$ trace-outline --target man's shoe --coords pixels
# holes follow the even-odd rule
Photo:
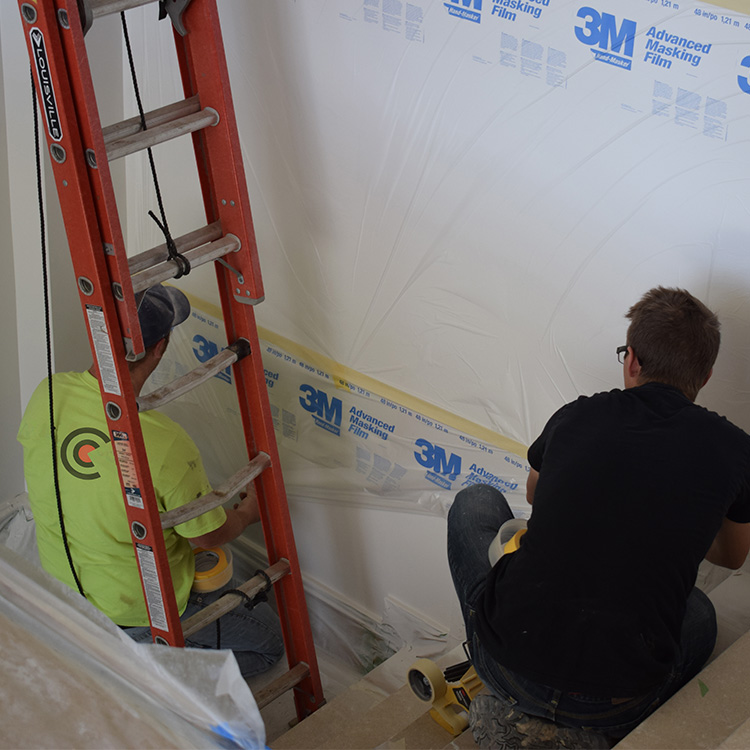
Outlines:
[[[491,695],[483,694],[475,697],[470,705],[469,720],[473,737],[479,748],[486,750],[522,750],[562,748],[581,750],[609,750],[615,742],[604,735],[578,728],[563,727],[545,719],[528,715],[517,710],[509,703]]]

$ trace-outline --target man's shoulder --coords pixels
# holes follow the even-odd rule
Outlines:
[[[603,391],[588,395],[581,395],[574,400],[569,402],[559,410],[560,413],[573,412],[580,410],[591,410],[604,409],[609,405],[614,406],[620,403],[626,398],[625,391],[618,389],[614,389],[607,391]]]
[[[726,417],[701,405],[693,404],[690,413],[690,417],[701,425],[709,425],[740,442],[747,443],[750,450],[750,435],[743,429]]]

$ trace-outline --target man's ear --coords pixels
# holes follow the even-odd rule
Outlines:
[[[154,346],[154,355],[158,361],[161,359],[165,352],[168,344],[168,337],[166,337],[157,342]]]
[[[713,372],[713,369],[711,369],[705,379],[701,388],[705,386],[711,377]]]
[[[631,347],[628,347],[629,353],[625,361],[625,365],[627,373],[633,380],[637,380],[640,376],[642,368],[637,356]]]

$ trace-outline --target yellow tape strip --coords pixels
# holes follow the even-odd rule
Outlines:
[[[259,326],[258,331],[260,338],[283,349],[290,354],[330,374],[336,386],[348,390],[348,384],[352,383],[381,397],[385,398],[486,443],[515,454],[525,459],[528,447],[519,442],[506,437],[496,432],[356,371],[310,349]],[[186,293],[193,307],[219,320],[223,320],[222,311],[218,306]]]
[[[748,0],[702,0],[704,2],[730,10],[737,11],[747,15],[750,10],[748,6]]]

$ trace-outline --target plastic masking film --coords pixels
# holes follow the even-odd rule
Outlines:
[[[4,658],[0,694],[4,714],[3,747],[42,747],[243,748],[266,748],[264,725],[254,699],[231,652],[206,649],[166,648],[153,644],[135,643],[86,599],[0,543],[0,619]]]
[[[526,513],[525,488],[528,467],[523,446],[409,397],[262,330],[262,354],[273,421],[287,492],[301,499],[352,501],[412,512],[445,513],[458,489],[477,482],[489,483],[502,491],[519,514]],[[231,366],[204,385],[162,408],[185,428],[198,445],[211,482],[218,482],[238,469],[247,459]],[[159,387],[219,352],[224,332],[219,310],[191,295],[192,316],[173,331],[168,349],[145,390]]]
[[[359,375],[526,447],[558,407],[579,396],[623,385],[614,350],[625,340],[625,312],[645,291],[658,284],[685,287],[720,313],[724,342],[717,366],[699,401],[750,430],[750,404],[746,386],[750,324],[750,223],[750,18],[739,3],[688,0],[291,0],[223,0],[219,6],[266,294],[256,313],[263,328]],[[348,483],[334,479],[360,465],[365,495],[388,493],[391,481],[415,497],[428,469],[401,462],[416,451],[403,443],[401,413],[378,402],[384,392],[364,386],[354,375],[343,378],[370,393],[370,397],[341,387],[328,367],[307,374],[309,405],[342,409],[341,435],[324,431],[301,406],[278,358],[268,351],[267,369],[280,376],[270,392],[279,416],[286,466],[294,483],[323,465],[335,491]],[[196,181],[178,170],[190,160],[155,151],[174,234],[199,227],[202,213],[186,188]],[[142,82],[146,107],[154,107],[176,78],[149,35],[171,32],[144,11],[142,29],[134,20],[130,34],[151,74]],[[147,215],[155,200],[136,178],[128,196],[128,239],[132,252],[163,242]],[[467,446],[442,441],[447,418],[436,417],[413,435],[445,450],[445,466]],[[520,478],[506,462],[482,453],[462,461],[462,477],[473,463],[512,483]],[[178,284],[216,304],[213,280],[195,272]],[[369,429],[375,421],[350,422],[352,406],[395,430],[386,439]],[[359,439],[360,459],[341,455],[341,446],[358,442],[352,425],[369,434]],[[296,450],[314,434],[317,454],[302,458]]]

